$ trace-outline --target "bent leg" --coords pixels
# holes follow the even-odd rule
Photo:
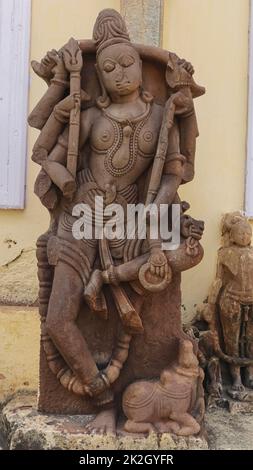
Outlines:
[[[180,413],[172,412],[170,418],[180,425],[180,429],[178,430],[177,430],[176,434],[180,436],[186,436],[193,435],[197,434],[200,430],[200,426],[197,422],[190,414],[186,413]]]
[[[59,261],[55,269],[52,291],[50,298],[46,323],[47,331],[49,335],[66,362],[72,370],[79,378],[84,385],[91,383],[98,373],[97,367],[84,338],[76,323],[76,320],[78,315],[83,294],[83,282],[75,270],[71,267],[63,262]]]

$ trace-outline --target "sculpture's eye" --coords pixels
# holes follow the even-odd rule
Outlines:
[[[113,71],[115,68],[115,63],[111,61],[107,60],[106,60],[103,65],[103,67],[104,71],[108,73]]]
[[[120,58],[119,62],[122,67],[128,67],[133,64],[134,64],[135,61],[133,57],[129,55],[125,55]]]

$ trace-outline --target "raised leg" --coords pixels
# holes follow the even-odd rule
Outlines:
[[[98,374],[98,370],[95,362],[91,354],[84,338],[76,323],[81,301],[83,296],[83,282],[79,276],[73,268],[62,262],[58,262],[55,271],[53,285],[49,303],[46,324],[47,331],[59,351],[71,369],[79,378],[84,385],[90,384]]]

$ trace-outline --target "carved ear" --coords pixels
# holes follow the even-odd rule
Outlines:
[[[111,101],[109,96],[108,95],[103,83],[99,68],[96,64],[95,67],[99,82],[102,94],[101,95],[98,99],[97,97],[97,104],[99,108],[106,108],[110,105]]]

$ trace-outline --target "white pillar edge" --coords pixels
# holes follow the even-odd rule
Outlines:
[[[25,205],[26,172],[27,152],[27,131],[28,129],[27,120],[29,93],[29,67],[30,45],[31,13],[31,0],[0,0],[0,60],[3,67],[3,73],[0,77],[0,115],[1,119],[0,140],[1,164],[2,178],[0,178],[0,209],[23,209]]]

